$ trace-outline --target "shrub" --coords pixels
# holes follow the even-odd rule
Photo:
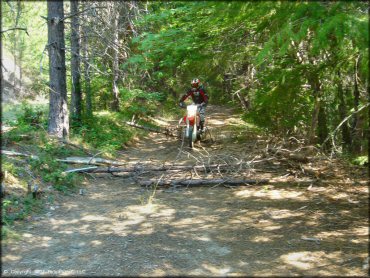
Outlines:
[[[162,93],[158,92],[148,92],[138,89],[129,90],[125,89],[121,89],[122,102],[125,103],[124,109],[128,115],[149,116],[153,116],[157,109],[158,105],[166,100],[166,95]]]
[[[98,113],[95,113],[93,117],[88,119],[84,119],[84,123],[81,127],[77,128],[72,131],[72,135],[75,139],[79,139],[91,147],[98,149],[106,154],[113,154],[117,150],[121,148],[128,141],[132,138],[133,134],[123,122],[129,119],[123,114],[118,112],[102,111]]]

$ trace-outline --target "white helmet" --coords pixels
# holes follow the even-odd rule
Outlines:
[[[194,88],[198,88],[200,84],[200,80],[196,78],[191,81],[191,86]]]

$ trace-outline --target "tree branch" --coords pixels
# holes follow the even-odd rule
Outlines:
[[[140,183],[141,186],[143,186],[147,187],[152,185],[165,186],[190,186],[213,185],[231,185],[238,186],[256,184],[256,185],[263,184],[268,184],[270,180],[262,179],[261,180],[249,179],[251,180],[243,179],[236,180],[232,179],[194,179],[192,180],[164,180],[158,181],[154,180],[142,181]]]
[[[328,136],[324,141],[321,146],[322,149],[325,144],[326,144],[328,140],[334,136],[334,135],[343,124],[349,120],[352,116],[361,111],[367,107],[370,106],[370,103],[367,103],[361,107],[356,111],[351,114],[344,119],[342,121]]]
[[[96,7],[92,7],[86,8],[86,9],[76,13],[72,14],[69,15],[62,18],[61,20],[64,20],[75,16],[83,13],[90,10],[98,8],[107,8],[107,6],[100,6]]]
[[[12,27],[14,28],[5,29],[7,30],[2,30],[1,33],[4,33],[10,31],[17,30],[21,30],[25,31],[28,36],[29,36],[27,29],[28,28],[18,27]]]

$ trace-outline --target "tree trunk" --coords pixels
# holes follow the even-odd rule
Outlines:
[[[235,99],[234,94],[232,94],[232,74],[229,73],[225,73],[223,77],[223,84],[222,82],[224,92],[228,95],[231,95],[231,98],[233,102]]]
[[[118,87],[119,75],[119,28],[118,30],[119,24],[119,18],[120,12],[119,14],[118,8],[119,2],[115,3],[114,1],[113,6],[113,12],[115,13],[113,19],[113,45],[114,43],[113,50],[113,85],[112,83],[113,91],[113,95],[112,110],[115,111],[119,111],[119,91]]]
[[[325,104],[324,106],[322,102],[319,109],[318,120],[318,135],[319,143],[321,144],[324,142],[328,135],[327,121],[327,117],[326,113]],[[326,146],[322,146],[325,148],[326,148]]]
[[[313,88],[314,102],[314,107],[312,115],[311,125],[309,135],[309,142],[313,144],[316,143],[316,135],[318,123],[318,119],[319,115],[321,102],[320,83],[317,76],[316,76],[310,80],[311,87]]]
[[[19,91],[20,95],[23,95],[23,85],[22,81],[23,75],[22,65],[24,50],[23,52],[24,42],[24,35],[22,35],[22,39],[20,39],[19,56],[19,62],[18,60],[19,67],[19,82],[18,87],[19,85]]]
[[[65,55],[64,28],[64,23],[62,19],[64,16],[63,1],[47,1],[48,17],[48,48],[49,56],[50,100],[48,126],[48,133],[56,136],[59,138],[64,138],[68,137],[69,133],[68,104],[67,106],[66,76]]]
[[[80,123],[81,119],[81,107],[82,97],[81,93],[80,72],[80,57],[79,26],[79,19],[78,15],[72,16],[71,31],[71,78],[72,82],[71,101],[71,116],[72,122]],[[71,14],[78,14],[78,8],[79,4],[78,0],[70,1],[71,9]]]
[[[82,33],[83,38],[82,43],[82,48],[83,54],[82,52],[83,57],[84,73],[85,96],[86,113],[87,117],[91,117],[93,108],[92,105],[91,82],[90,79],[91,70],[90,72],[90,65],[89,61],[90,59],[90,55],[88,50],[89,46],[88,35],[89,37],[89,30],[86,24],[83,28]],[[87,20],[87,16],[85,16],[85,20]]]
[[[248,111],[250,107],[249,104],[249,102],[245,100],[245,97],[239,92],[244,89],[249,89],[246,87],[242,87],[244,88],[240,89],[234,93],[233,94],[237,95],[237,96],[244,111]]]
[[[310,131],[309,136],[309,142],[313,144],[316,142],[316,132],[318,123],[318,119],[320,108],[320,102],[321,104],[320,97],[316,95],[315,94],[314,107],[312,115]]]
[[[254,76],[254,70],[253,66],[249,61],[245,61],[242,66],[238,73],[238,75],[244,75],[244,85],[242,89],[243,90],[245,90],[245,94],[240,94],[239,91],[237,95],[241,103],[242,108],[246,111],[250,110],[250,100],[249,93]]]
[[[361,147],[359,130],[358,126],[360,114],[359,116],[357,112],[358,110],[360,99],[360,95],[358,87],[358,64],[359,58],[355,60],[354,71],[354,89],[353,93],[354,101],[354,111],[355,113],[353,117],[353,121],[351,127],[352,142],[351,147],[351,152],[355,154],[360,153]]]
[[[368,168],[368,184],[370,187],[370,105],[368,108],[368,126],[367,131],[368,149],[368,164],[367,162]],[[367,98],[369,104],[370,102],[370,83],[368,80],[367,85]]]
[[[19,63],[18,58],[20,51],[18,43],[20,36],[18,30],[14,32],[13,50],[14,56],[13,55],[14,61],[14,73],[13,88],[13,92],[14,96],[19,95],[21,98],[20,94],[19,85],[18,87],[20,80],[20,74],[18,76],[17,71],[17,66],[18,68],[20,73],[21,69]],[[16,14],[15,23],[15,27],[18,27],[19,21],[21,14],[21,1],[19,0],[17,2]]]
[[[338,69],[338,85],[337,83],[338,89],[339,109],[339,115],[340,121],[341,121],[347,117],[346,106],[344,94],[341,77],[340,72]],[[344,150],[349,151],[351,144],[351,137],[350,132],[348,126],[348,124],[343,124],[341,128],[342,138],[342,146]]]

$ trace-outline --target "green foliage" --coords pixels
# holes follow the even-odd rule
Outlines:
[[[9,175],[13,176],[17,183],[26,188],[27,182],[31,180],[35,183],[40,183],[38,188],[44,189],[47,185],[51,185],[56,189],[66,193],[74,190],[74,186],[81,181],[81,177],[76,174],[64,174],[63,172],[68,166],[55,160],[62,157],[81,154],[77,151],[73,150],[61,146],[60,143],[49,137],[44,129],[46,125],[45,111],[40,107],[33,107],[30,105],[23,105],[17,114],[17,120],[13,124],[13,129],[3,134],[3,144],[9,144],[13,147],[15,141],[21,149],[25,149],[32,154],[37,155],[37,159],[33,158],[21,159],[2,157],[2,171],[7,171]],[[2,236],[14,236],[9,226],[15,221],[24,219],[34,212],[39,212],[43,206],[43,199],[33,199],[31,195],[20,196],[12,191],[12,186],[10,183],[6,188],[7,195],[2,199],[2,219],[5,229],[2,230]],[[32,178],[26,168],[30,166],[29,170],[32,172]]]
[[[106,76],[98,76],[92,80],[91,85],[91,93],[93,96],[93,101],[95,110],[106,110],[110,108],[110,103],[112,100],[112,89],[111,82],[109,79],[108,81]]]
[[[104,111],[100,111],[102,112],[95,113],[93,117],[88,119],[84,119],[84,124],[79,128],[73,130],[72,135],[75,139],[81,141],[91,148],[95,148],[107,155],[113,155],[115,151],[120,149],[124,144],[132,138],[132,133],[124,123],[124,122],[128,120],[128,116],[117,112]]]
[[[359,156],[355,158],[352,161],[353,164],[356,165],[363,166],[367,164],[368,162],[368,157],[366,156]]]
[[[124,105],[124,111],[129,115],[146,116],[153,115],[156,111],[158,106],[166,100],[166,96],[164,93],[156,92],[148,92],[138,89],[131,90],[121,89],[120,92]]]
[[[5,52],[10,52],[18,61],[22,60],[20,65],[22,68],[22,74],[27,77],[30,81],[23,82],[23,86],[25,86],[38,94],[47,92],[46,82],[48,77],[47,65],[48,65],[48,55],[43,54],[47,41],[47,36],[46,21],[40,16],[46,16],[47,12],[47,3],[42,1],[31,2],[23,1],[1,1],[2,19],[2,31],[16,26],[27,29],[27,33],[22,30],[15,30],[6,32],[2,34],[2,47]],[[40,64],[44,69],[40,74]],[[17,10],[20,9],[19,18]],[[16,22],[18,16],[18,22]]]
[[[4,172],[6,171],[13,175],[15,175],[17,171],[17,169],[14,164],[15,163],[11,163],[9,160],[8,161],[6,157],[2,157],[2,162],[1,167],[2,165],[2,171]]]
[[[6,141],[15,142],[22,142],[31,141],[35,139],[35,138],[44,137],[47,126],[47,120],[45,108],[42,106],[32,106],[26,103],[21,104],[23,105],[17,107],[15,115],[16,119],[15,121],[8,121],[8,124],[15,127],[3,135],[3,139]]]
[[[32,195],[29,195],[25,197],[19,197],[13,196],[7,197],[2,199],[2,223],[8,226],[12,224],[15,220],[23,220],[27,216],[34,212],[39,212],[42,207],[42,203],[40,200],[32,198]]]
[[[73,174],[67,175],[62,172],[67,169],[66,165],[62,163],[57,161],[53,153],[56,153],[60,147],[53,147],[55,148],[44,151],[39,154],[39,159],[33,159],[29,161],[32,171],[41,177],[44,182],[51,184],[57,189],[61,187],[66,188],[73,188],[74,186],[79,180],[78,176]]]
[[[36,105],[31,106],[31,105],[25,102],[23,102],[21,108],[21,113],[17,115],[17,123],[22,125],[23,124],[33,126],[38,126],[42,128],[46,128],[47,126],[47,117],[45,109],[43,106],[34,106]]]
[[[292,132],[305,126],[309,117],[310,107],[309,99],[305,95],[301,93],[301,89],[299,86],[299,78],[297,78],[293,72],[289,71],[282,75],[282,81],[278,83],[272,83],[272,88],[266,85],[266,91],[263,90],[257,91],[253,100],[255,104],[252,110],[244,116],[245,120],[250,120],[258,126],[272,130],[284,133],[288,130]],[[289,117],[287,117],[287,109],[289,106]]]
[[[61,173],[66,169],[66,165],[55,160],[58,158],[67,156],[77,153],[69,149],[61,147],[59,143],[48,137],[46,130],[47,126],[47,121],[44,108],[39,106],[32,106],[28,104],[23,104],[19,114],[17,114],[17,120],[14,124],[14,128],[3,135],[6,142],[17,142],[22,144],[20,145],[28,144],[32,153],[37,154],[38,159],[29,159],[29,164],[33,172],[41,178],[44,182],[52,184],[54,186],[63,186],[67,188],[72,188],[78,181],[78,176],[72,175],[67,176]],[[11,163],[6,160],[5,167],[11,174],[19,175],[19,168],[17,168]]]

